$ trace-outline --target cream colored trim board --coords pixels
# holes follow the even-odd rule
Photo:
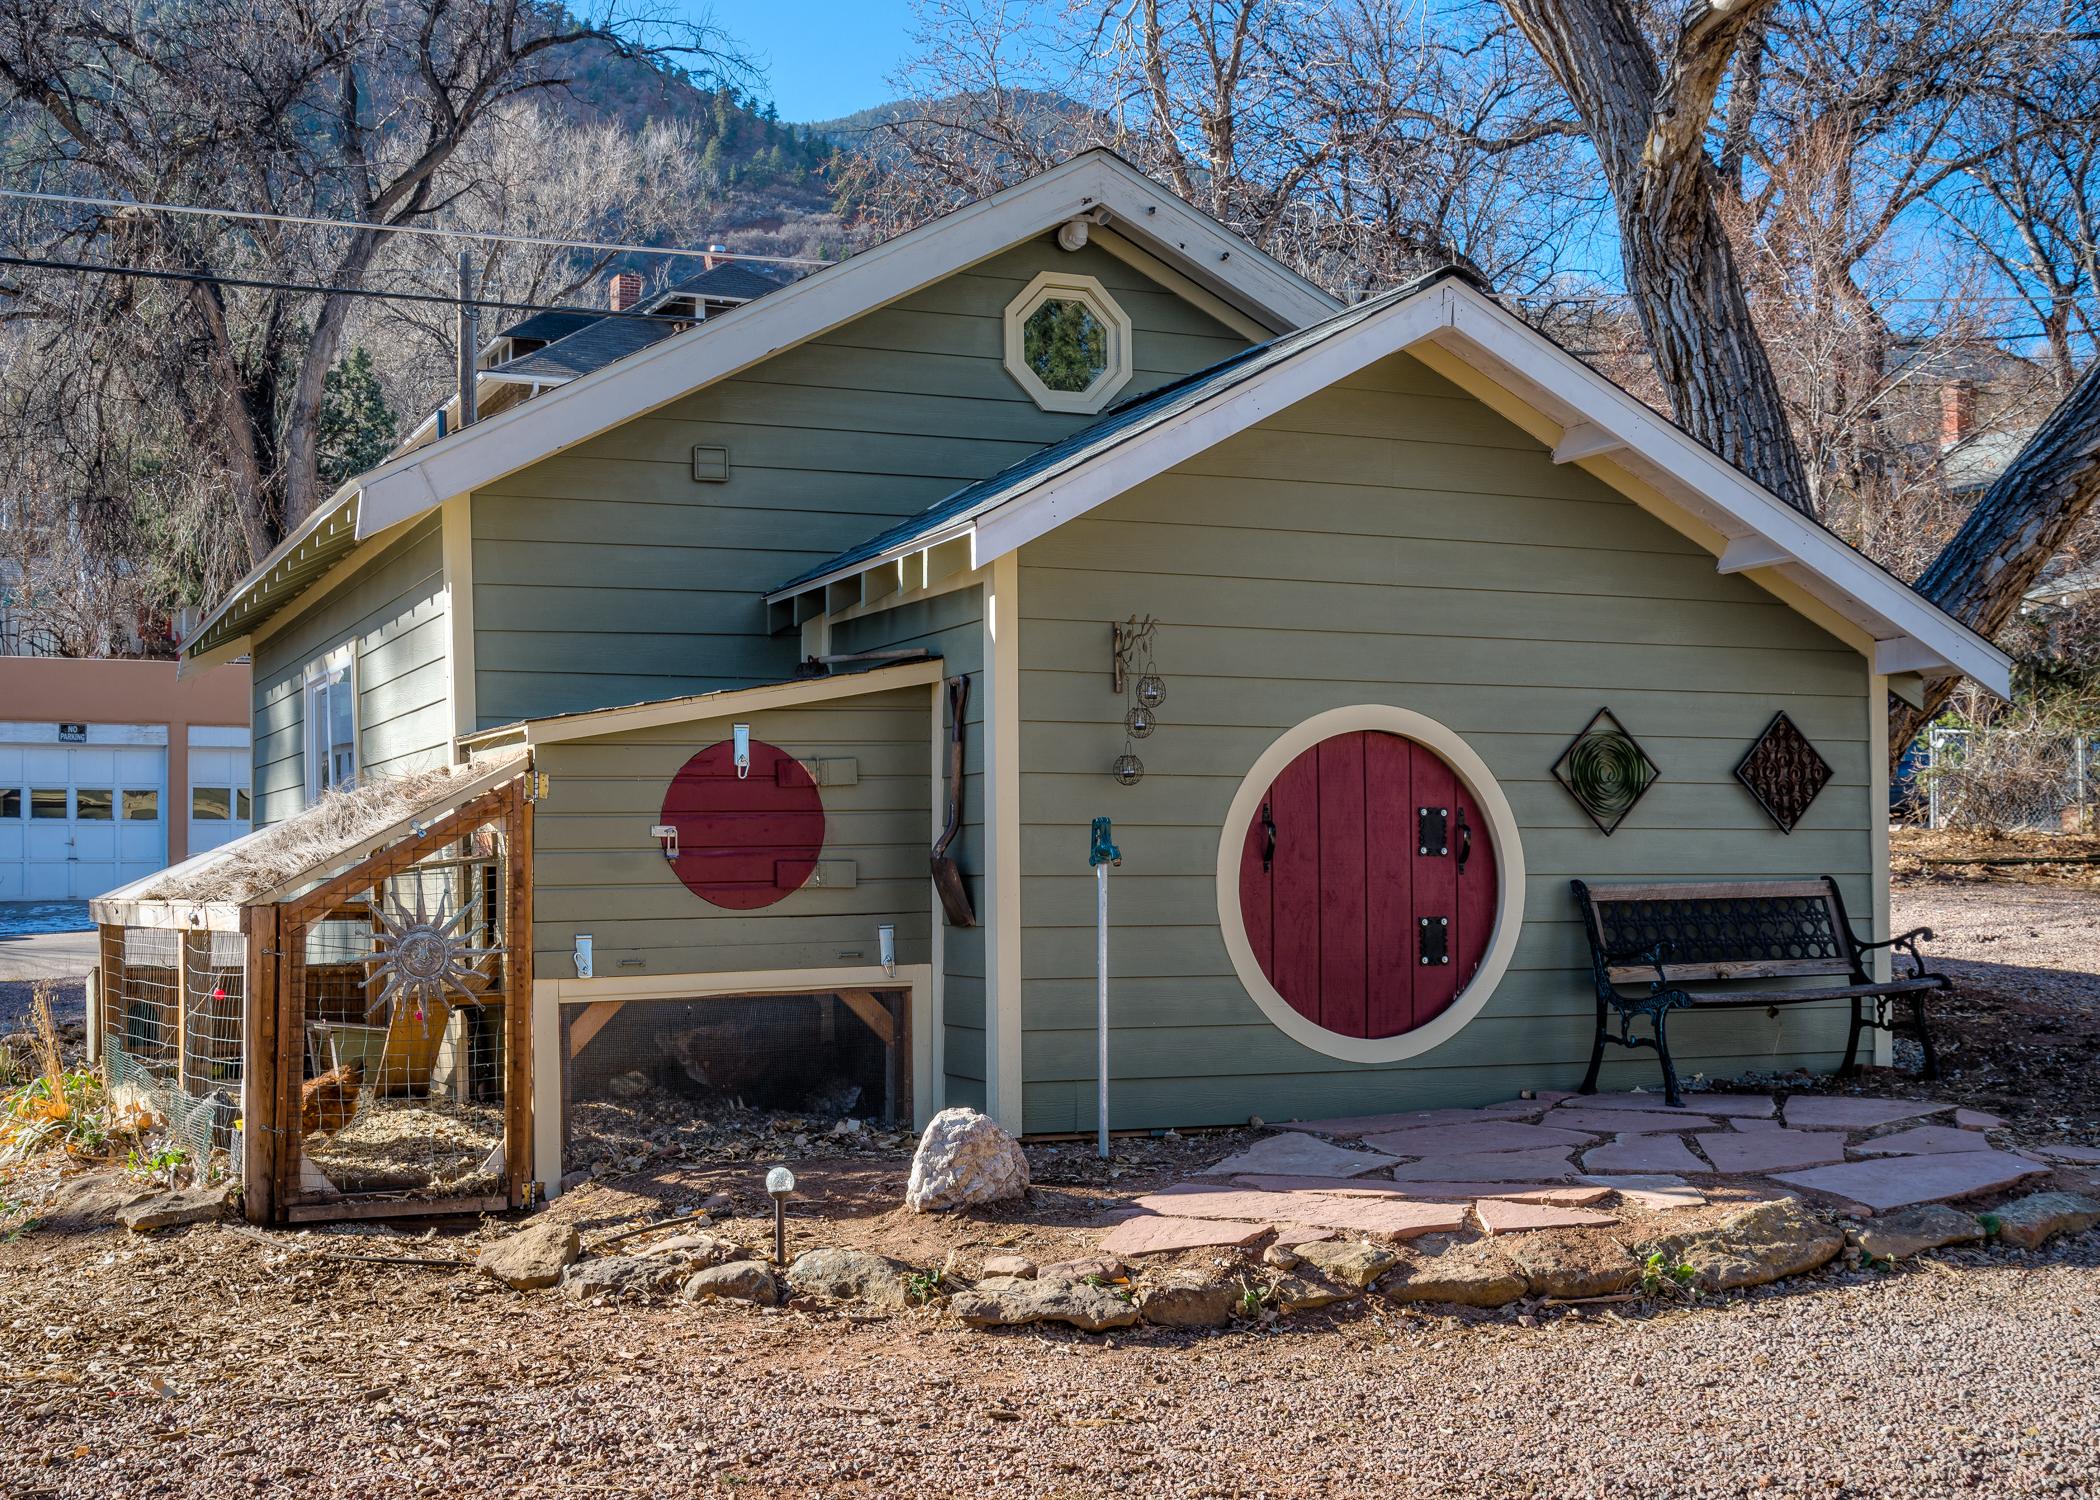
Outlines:
[[[1321,1054],[1356,1064],[1386,1064],[1422,1055],[1456,1036],[1486,1005],[1513,958],[1522,925],[1526,886],[1521,830],[1508,801],[1483,760],[1461,737],[1440,723],[1414,711],[1383,704],[1361,704],[1327,711],[1285,731],[1255,760],[1234,797],[1220,835],[1216,867],[1216,908],[1228,955],[1243,986],[1270,1021],[1292,1039]],[[1294,1010],[1267,979],[1250,944],[1239,900],[1239,870],[1248,827],[1276,777],[1300,754],[1332,736],[1363,731],[1397,734],[1431,748],[1453,767],[1484,813],[1498,863],[1499,903],[1494,932],[1479,971],[1450,1007],[1425,1025],[1396,1036],[1372,1039],[1350,1038],[1324,1028]]]
[[[549,1198],[559,1193],[561,1132],[559,1006],[614,1001],[674,1000],[736,995],[824,993],[841,989],[906,990],[909,1009],[912,1053],[910,1064],[916,1129],[923,1129],[937,1110],[935,1094],[939,1079],[933,1068],[937,1018],[934,1012],[935,972],[930,964],[901,964],[893,978],[877,965],[846,968],[645,975],[586,980],[554,978],[534,980],[532,1022],[534,1057],[532,1088],[536,1174]]]
[[[473,734],[477,727],[475,659],[472,512],[473,496],[465,494],[446,501],[441,510],[442,541],[448,624],[447,690],[454,736]]]
[[[471,751],[483,752],[519,744],[535,745],[587,738],[795,706],[910,687],[941,680],[944,664],[936,658],[852,674],[733,690],[503,726],[463,737],[461,743]]]
[[[986,569],[973,569],[956,573],[927,586],[850,606],[835,613],[823,616],[813,616],[811,620],[822,620],[829,627],[923,602],[946,594],[990,583],[990,575]],[[797,592],[809,593],[822,585],[812,585]],[[804,621],[805,628],[812,622]]]
[[[1887,694],[1886,677],[1870,676],[1866,703],[1868,736],[1870,817],[1871,923],[1873,940],[1884,941],[1893,933],[1891,913],[1890,788]],[[1877,1066],[1889,1066],[1892,1058],[1891,1036],[1887,1031],[1874,1031],[1874,1061]],[[1877,982],[1887,982],[1892,968],[1890,950],[1883,949],[1876,952],[1872,973]]]
[[[1264,327],[1111,229],[1097,226],[1089,230],[1089,240],[1252,343],[1264,343],[1286,329]]]
[[[930,1070],[934,1113],[946,1108],[945,1017],[945,933],[947,928],[942,901],[929,873],[927,888],[930,918]],[[945,680],[930,685],[931,757],[931,778],[929,850],[946,828],[947,790],[948,733],[946,719]]]
[[[1021,871],[1018,556],[1011,552],[994,562],[984,613],[984,813],[987,847],[985,909],[979,917],[986,927],[985,1068],[988,1114],[1011,1134],[1021,1134],[1023,1118],[1023,1024],[1021,944]]]

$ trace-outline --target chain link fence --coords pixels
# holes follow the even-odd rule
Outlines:
[[[2100,776],[2100,736],[2043,727],[1975,728],[1935,725],[1928,730],[1928,755],[1919,777],[1924,787],[1931,828],[1974,828],[1997,832],[2085,830],[2092,822],[2090,811]]]

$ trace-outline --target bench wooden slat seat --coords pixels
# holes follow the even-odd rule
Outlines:
[[[1855,1072],[1860,1034],[1867,1029],[1896,1030],[1888,1002],[1909,997],[1912,1029],[1923,1051],[1925,1079],[1940,1076],[1925,1013],[1925,996],[1952,987],[1946,976],[1927,971],[1916,943],[1934,938],[1928,927],[1880,942],[1863,942],[1854,935],[1835,879],[1597,885],[1571,880],[1591,952],[1597,999],[1597,1029],[1590,1066],[1581,1093],[1595,1093],[1605,1044],[1654,1048],[1662,1065],[1668,1105],[1683,1107],[1665,1030],[1669,1010],[1767,1008],[1848,999],[1853,1003],[1843,1075]],[[1795,977],[1843,978],[1848,983],[1780,990],[1685,990],[1688,983]],[[1902,952],[1911,959],[1912,973],[1876,982],[1865,968],[1869,954],[1880,947]],[[1631,1023],[1642,1015],[1651,1021],[1653,1037],[1634,1036]],[[1618,986],[1647,984],[1647,994],[1628,996]],[[1611,1035],[1607,1018],[1616,1011],[1619,1035]]]

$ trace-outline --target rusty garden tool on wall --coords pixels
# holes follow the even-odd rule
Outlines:
[[[957,927],[975,927],[974,911],[957,864],[946,852],[960,829],[964,746],[964,712],[970,687],[966,674],[947,678],[948,701],[952,725],[949,776],[949,812],[945,829],[932,848],[930,858],[931,873],[949,923]]]

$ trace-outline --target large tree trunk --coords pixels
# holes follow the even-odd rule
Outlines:
[[[1617,209],[1627,286],[1679,425],[1797,509],[1813,513],[1809,487],[1770,363],[1753,324],[1715,200],[1718,175],[1705,153],[1706,127],[1736,44],[1775,0],[1745,0],[1724,10],[1697,4],[1686,20],[1667,77],[1627,0],[1502,0],[1580,112],[1612,188]]]
[[[2050,413],[2018,456],[1984,494],[1953,539],[1915,585],[1917,591],[1988,639],[2003,629],[2040,572],[2100,496],[2100,360],[2093,361],[2065,401]],[[1889,749],[1892,772],[1911,740],[1947,703],[1960,679],[1950,677],[1932,681],[1921,710],[1891,699]]]

